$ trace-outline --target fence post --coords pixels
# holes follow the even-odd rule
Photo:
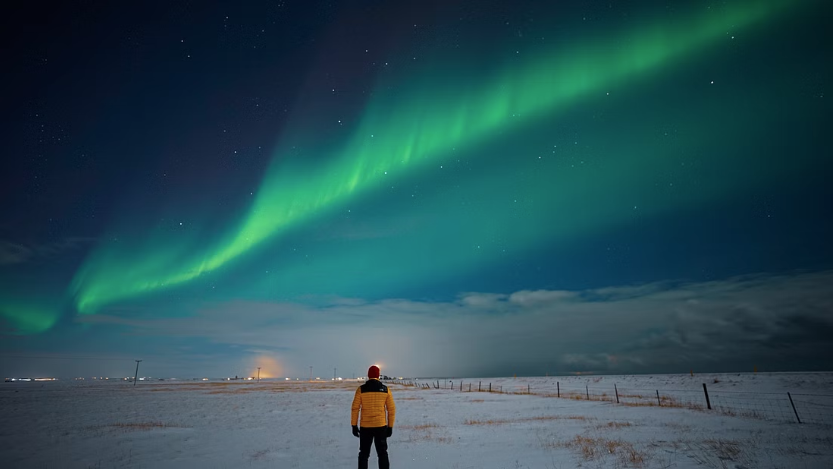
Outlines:
[[[590,400],[589,395],[588,389],[588,385],[586,383],[586,396],[587,400]]]
[[[707,408],[711,410],[711,406],[708,394],[706,383],[702,383],[703,385],[703,389],[705,394],[707,406]]]
[[[462,380],[460,383],[460,392],[462,392]]]
[[[473,384],[469,383],[469,392],[471,392],[471,389],[472,385]]]
[[[656,391],[658,406],[661,406],[661,403],[659,395],[659,391],[657,389]]]
[[[561,397],[560,396],[560,390],[559,383],[557,380],[557,398]]]
[[[489,384],[489,391],[487,392],[492,392],[491,389],[491,381]]]
[[[615,390],[616,401],[619,405],[619,399],[618,392],[616,384],[614,384]]]
[[[479,381],[478,392],[481,392],[481,381]]]
[[[801,424],[801,421],[799,417],[793,401],[791,396],[789,392],[787,393],[792,407],[798,422],[799,423]]]
[[[530,384],[528,384],[528,396],[531,392],[530,391]]]

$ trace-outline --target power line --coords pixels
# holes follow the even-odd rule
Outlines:
[[[143,360],[135,360],[136,364],[136,368],[134,380],[133,385],[136,386],[136,382],[138,377],[138,373],[139,363]]]

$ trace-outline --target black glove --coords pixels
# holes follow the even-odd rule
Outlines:
[[[355,437],[360,437],[360,431],[358,426],[357,425],[353,425],[352,428],[352,432]]]
[[[393,427],[388,426],[387,429],[387,433],[386,437],[390,438],[392,435],[393,431]]]

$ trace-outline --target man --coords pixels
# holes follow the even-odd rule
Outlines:
[[[373,442],[377,452],[379,469],[389,469],[389,463],[387,448],[387,438],[391,437],[395,419],[396,407],[390,389],[379,381],[380,371],[376,365],[369,367],[368,374],[368,380],[356,390],[351,409],[351,423],[353,435],[360,439],[360,450],[358,458],[358,469],[367,469],[371,446]],[[358,424],[361,410],[361,430]]]

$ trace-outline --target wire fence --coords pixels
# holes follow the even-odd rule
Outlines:
[[[681,408],[720,413],[724,415],[794,423],[832,425],[832,394],[714,391],[709,390],[706,383],[702,383],[702,389],[653,389],[621,388],[616,385],[608,387],[586,385],[578,386],[574,383],[566,385],[557,381],[539,386],[510,384],[503,381],[499,384],[485,381],[471,382],[444,380],[423,381],[411,380],[392,380],[388,382],[408,387],[427,389],[443,389],[461,392],[482,392],[506,394],[524,394],[567,399],[608,402],[635,407]]]

